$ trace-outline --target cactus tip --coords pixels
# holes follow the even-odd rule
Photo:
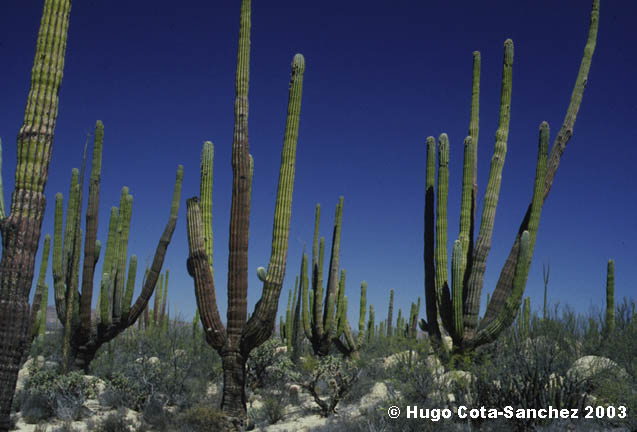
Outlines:
[[[263,282],[265,282],[266,281],[267,273],[264,267],[258,267],[257,270],[257,277]]]
[[[305,67],[305,60],[303,55],[299,53],[298,53],[294,55],[292,65],[294,68],[298,68],[303,70]]]

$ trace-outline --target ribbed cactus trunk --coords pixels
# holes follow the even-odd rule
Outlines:
[[[10,411],[18,374],[19,364],[29,340],[29,298],[34,272],[35,259],[41,232],[42,221],[46,205],[44,190],[47,180],[55,127],[58,111],[58,95],[62,80],[71,0],[45,0],[37,41],[35,57],[31,78],[31,85],[27,101],[24,120],[17,137],[17,163],[10,215],[6,215],[3,199],[0,205],[0,231],[2,235],[2,257],[0,263],[0,432],[8,431],[10,424]]]
[[[194,280],[197,303],[207,342],[218,351],[222,359],[224,381],[221,408],[226,417],[226,430],[243,430],[247,419],[245,384],[246,373],[245,366],[250,351],[267,340],[273,332],[279,298],[285,273],[289,232],[303,76],[305,65],[303,56],[299,54],[294,56],[289,92],[288,109],[275,209],[271,255],[268,270],[259,267],[256,273],[264,285],[261,297],[247,323],[247,286],[249,222],[251,191],[252,165],[248,142],[248,104],[251,4],[251,0],[242,0],[236,80],[235,123],[232,153],[233,183],[231,210],[228,273],[228,296],[227,327],[222,322],[217,307],[212,264],[212,216],[211,212],[212,178],[212,143],[205,143],[202,155],[202,170],[200,191],[201,207],[197,197],[187,200],[189,253],[188,270]]]

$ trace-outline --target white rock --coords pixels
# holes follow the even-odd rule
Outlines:
[[[588,379],[602,372],[610,370],[615,373],[620,377],[624,378],[628,378],[628,375],[624,369],[620,367],[613,361],[605,357],[602,357],[589,355],[577,359],[568,371],[567,374],[570,378],[583,379]]]

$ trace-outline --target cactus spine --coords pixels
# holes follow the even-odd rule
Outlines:
[[[285,273],[293,187],[303,79],[305,64],[303,56],[297,53],[293,59],[285,134],[275,209],[271,255],[268,270],[260,267],[256,273],[264,285],[261,299],[247,322],[247,260],[251,188],[250,161],[248,137],[248,99],[251,11],[251,0],[242,0],[236,80],[235,121],[232,154],[233,180],[230,227],[228,274],[228,298],[227,329],[222,323],[217,307],[212,267],[211,246],[204,238],[212,238],[211,219],[207,217],[204,223],[198,197],[187,200],[189,253],[188,270],[194,281],[197,303],[205,333],[206,341],[221,354],[224,373],[223,396],[221,406],[228,422],[228,427],[237,430],[242,429],[247,417],[245,387],[245,363],[251,350],[263,343],[272,335],[278,303]],[[212,164],[212,157],[204,153],[201,164]],[[205,173],[201,180],[206,183]],[[200,189],[205,192],[203,183]]]
[[[615,316],[614,293],[614,261],[610,258],[607,265],[606,292],[606,312],[605,317],[606,331],[611,334],[615,328]]]
[[[82,249],[80,223],[82,181],[84,169],[80,172],[75,168],[72,173],[71,188],[63,236],[63,203],[61,194],[56,195],[53,249],[53,271],[57,316],[64,325],[65,333],[63,348],[65,365],[86,371],[100,346],[111,340],[135,322],[144,309],[155,287],[167,248],[175,228],[179,206],[183,168],[179,166],[174,189],[169,220],[157,247],[152,267],[147,275],[140,295],[131,308],[137,264],[137,258],[132,255],[128,267],[128,280],[126,276],[126,260],[133,200],[126,187],[122,188],[119,208],[113,207],[111,211],[99,298],[99,319],[96,326],[92,326],[91,303],[93,288],[93,274],[101,249],[100,242],[96,239],[103,142],[103,124],[98,120],[95,132],[92,166],[90,178],[81,291],[80,287],[79,260]]]

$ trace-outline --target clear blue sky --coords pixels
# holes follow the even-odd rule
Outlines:
[[[375,305],[377,321],[386,317],[389,289],[396,289],[396,304],[406,312],[411,301],[424,294],[423,225],[426,136],[448,132],[451,148],[449,214],[449,244],[458,234],[462,147],[469,121],[472,51],[482,52],[482,74],[478,178],[481,206],[497,124],[504,39],[515,41],[511,125],[507,154],[483,296],[492,291],[532,192],[539,124],[544,120],[551,124],[551,145],[566,112],[587,34],[591,1],[555,0],[474,2],[470,1],[323,1],[316,3],[276,0],[253,3],[249,133],[255,163],[249,261],[249,309],[262,291],[254,269],[267,265],[288,93],[290,62],[296,52],[304,53],[306,65],[287,271],[279,312],[283,309],[299,268],[303,243],[311,244],[315,203],[323,204],[321,234],[330,240],[335,206],[340,195],[345,196],[340,264],[347,272],[350,321],[357,322],[360,281],[368,280],[368,302]],[[164,264],[170,270],[169,309],[189,319],[196,309],[192,278],[188,277],[185,199],[198,194],[200,153],[204,139],[215,142],[214,193],[215,274],[220,312],[225,319],[227,258],[231,187],[231,149],[239,1],[74,1],[49,181],[43,233],[52,233],[54,194],[61,190],[67,199],[71,168],[80,166],[85,137],[99,118],[106,124],[98,237],[105,241],[109,208],[118,203],[121,186],[128,185],[134,198],[130,251],[140,258],[138,284],[166,223],[177,164],[184,164],[184,182],[179,221]],[[551,260],[550,301],[568,304],[581,312],[604,305],[606,262],[611,257],[616,261],[616,299],[634,295],[637,284],[637,195],[635,187],[637,82],[634,78],[637,4],[630,0],[602,0],[598,43],[578,120],[544,209],[526,292],[537,311],[542,303],[542,263]],[[6,201],[10,200],[15,166],[15,137],[22,121],[43,0],[3,0],[0,10],[0,135],[4,142],[3,173]]]

